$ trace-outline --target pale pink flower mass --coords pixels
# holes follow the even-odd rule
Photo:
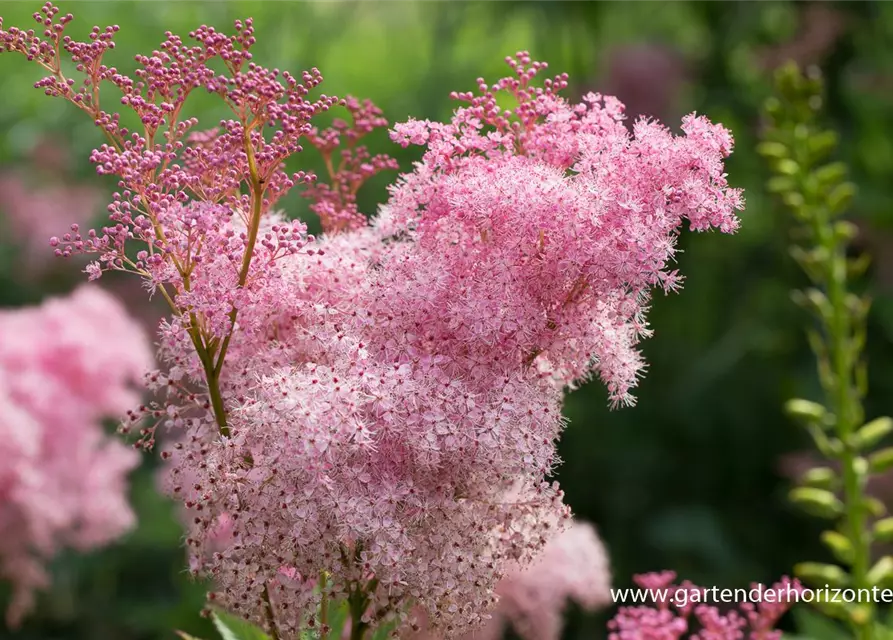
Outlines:
[[[384,156],[372,157],[357,141],[386,122],[374,106],[351,98],[309,97],[323,79],[315,68],[296,77],[255,64],[249,50],[255,40],[251,21],[238,21],[234,37],[202,25],[191,34],[192,46],[171,34],[152,56],[138,56],[137,81],[101,63],[117,28],[95,29],[88,44],[61,36],[70,17],[48,4],[38,18],[46,40],[16,29],[0,32],[0,46],[35,59],[52,73],[37,86],[86,110],[111,141],[92,153],[100,173],[120,176],[107,227],[82,235],[77,229],[53,242],[61,256],[84,252],[99,256],[89,276],[111,269],[134,272],[173,308],[159,335],[163,370],[149,376],[150,386],[166,396],[131,413],[124,430],[138,431],[145,446],[154,445],[158,426],[177,432],[161,454],[170,461],[167,488],[189,511],[188,544],[195,572],[214,580],[210,601],[263,625],[274,637],[293,637],[301,627],[318,625],[320,594],[349,600],[356,631],[391,621],[412,626],[411,608],[420,608],[437,631],[453,638],[482,625],[496,600],[496,586],[506,574],[530,563],[569,522],[569,510],[551,476],[558,462],[555,445],[565,423],[560,410],[566,390],[596,374],[604,381],[612,404],[628,404],[644,365],[636,344],[648,331],[645,314],[651,288],[676,289],[682,276],[668,267],[683,220],[696,230],[735,231],[741,192],[728,187],[722,164],[732,147],[730,132],[700,116],[686,117],[679,137],[655,122],[640,121],[628,132],[618,100],[591,94],[577,105],[562,98],[566,75],[533,83],[546,66],[522,52],[507,60],[513,74],[491,86],[479,79],[479,94],[453,94],[463,104],[448,123],[412,121],[394,127],[394,141],[425,146],[423,159],[391,187],[389,200],[370,221],[357,210],[355,196],[364,179],[395,164]],[[273,209],[278,199],[299,183],[307,184],[325,233],[317,239]],[[233,113],[209,132],[189,133],[197,121],[180,117],[185,99],[193,89],[217,93]],[[143,123],[140,132],[128,131],[92,97],[94,84],[114,83]],[[330,177],[326,185],[305,173],[288,176],[281,166],[307,140],[323,154]],[[55,71],[58,47],[72,57],[90,81],[82,86]],[[340,104],[351,118],[319,132],[311,119]],[[509,93],[516,107],[500,110],[496,93]],[[588,597],[584,587],[565,596]],[[225,74],[208,65],[216,57]]]
[[[0,311],[0,576],[13,584],[13,597],[6,619],[13,625],[32,607],[34,590],[48,586],[49,578],[44,566],[61,548],[92,549],[114,540],[133,526],[135,517],[128,503],[126,476],[139,462],[138,453],[104,432],[101,419],[118,416],[140,398],[133,385],[154,362],[146,334],[115,299],[98,288],[86,286],[67,297],[50,299],[40,306]]]
[[[541,553],[529,566],[518,567],[506,574],[496,588],[499,601],[483,633],[470,634],[466,640],[501,639],[505,626],[511,626],[523,640],[560,640],[563,623],[563,615],[569,601],[573,601],[588,612],[611,605],[611,574],[607,553],[594,528],[587,523],[574,522],[567,529],[550,540]]]
[[[607,553],[593,526],[584,522],[574,521],[566,529],[552,538],[531,563],[510,568],[495,588],[499,600],[485,625],[464,635],[462,640],[500,640],[509,626],[524,640],[560,640],[563,623],[563,614],[570,600],[588,612],[611,605],[611,573]],[[414,640],[439,640],[442,636],[428,627],[425,615],[423,611],[419,615],[421,630],[410,637]]]

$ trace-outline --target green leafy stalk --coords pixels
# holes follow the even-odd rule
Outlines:
[[[870,453],[893,428],[893,421],[884,417],[863,425],[864,411],[862,402],[867,389],[867,375],[863,357],[869,301],[850,291],[850,281],[863,273],[868,263],[864,256],[854,260],[847,256],[848,243],[856,233],[855,225],[840,219],[855,194],[855,186],[846,180],[847,167],[840,162],[826,162],[837,146],[836,132],[822,129],[817,121],[822,105],[822,83],[817,71],[804,75],[792,64],[779,70],[776,77],[777,96],[769,99],[764,110],[770,125],[758,150],[768,160],[775,174],[768,185],[802,224],[802,242],[791,247],[791,252],[814,286],[794,293],[794,300],[814,315],[817,324],[808,331],[810,344],[816,356],[824,404],[801,399],[788,401],[786,411],[807,429],[821,453],[837,464],[809,471],[802,479],[803,486],[792,490],[790,499],[811,513],[836,522],[836,528],[823,533],[822,540],[843,567],[809,562],[794,568],[799,577],[820,587],[832,582],[857,590],[883,586],[893,575],[893,559],[886,556],[872,565],[871,544],[877,536],[871,527],[871,521],[884,515],[885,507],[865,494],[869,475],[887,467],[885,460],[893,457],[883,452]],[[845,619],[859,640],[875,639],[877,613],[872,601],[824,607],[825,613]],[[884,519],[875,524],[883,529]]]
[[[371,629],[370,625],[363,621],[363,617],[369,605],[371,595],[377,587],[378,583],[377,579],[372,579],[367,585],[363,586],[357,585],[348,597],[348,602],[351,619],[351,632],[350,636],[351,640],[363,640]]]

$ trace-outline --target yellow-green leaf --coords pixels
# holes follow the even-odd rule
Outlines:
[[[870,469],[873,473],[882,473],[892,468],[893,468],[893,447],[888,447],[875,452],[868,457]]]
[[[836,531],[829,530],[821,533],[821,540],[832,552],[839,561],[847,564],[851,564],[854,557],[854,553],[852,543],[847,537]]]
[[[884,437],[893,432],[893,419],[885,416],[873,420],[859,428],[854,435],[852,444],[859,450],[865,450],[871,448],[881,441]]]
[[[849,575],[839,566],[827,564],[811,562],[805,562],[794,565],[794,572],[796,576],[809,583],[817,587],[824,587],[826,583],[832,587],[838,588],[846,586],[849,582]]]
[[[808,512],[820,517],[833,518],[840,516],[843,512],[843,505],[839,499],[830,492],[826,490],[809,487],[799,487],[792,490],[789,495],[791,501]]]

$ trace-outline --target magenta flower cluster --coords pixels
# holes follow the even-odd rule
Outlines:
[[[128,530],[135,522],[128,502],[126,474],[138,464],[138,453],[105,433],[101,419],[118,417],[140,398],[134,386],[154,362],[146,334],[113,297],[92,285],[81,288],[68,297],[51,299],[40,306],[0,311],[0,438],[0,576],[13,584],[13,597],[6,617],[14,626],[33,605],[34,591],[49,584],[45,564],[64,547],[86,550],[106,544]]]
[[[666,596],[651,604],[620,608],[616,616],[608,624],[610,640],[678,640],[684,637],[695,640],[782,640],[782,632],[775,629],[778,622],[796,601],[803,588],[799,581],[785,577],[767,589],[774,595],[757,602],[742,602],[729,609],[723,610],[705,603],[704,589],[686,581],[676,585],[676,575],[673,571],[636,575],[633,580],[641,589],[648,590],[656,599],[660,593]],[[762,585],[753,584],[750,591],[763,593]],[[674,598],[681,591],[688,594],[683,598]]]
[[[370,221],[357,209],[356,192],[370,175],[396,166],[388,157],[374,157],[357,142],[386,123],[375,106],[351,98],[309,97],[323,79],[315,69],[296,76],[254,63],[252,21],[237,22],[233,37],[203,25],[192,33],[189,46],[172,33],[150,56],[137,56],[138,70],[132,79],[102,63],[117,28],[95,29],[86,43],[63,35],[69,18],[49,4],[36,17],[44,33],[0,29],[0,46],[38,61],[51,74],[37,86],[86,110],[109,140],[91,155],[100,172],[120,177],[106,228],[53,239],[59,255],[95,253],[91,279],[110,269],[134,272],[172,307],[159,332],[162,369],[148,378],[162,400],[132,411],[125,426],[148,448],[168,429],[162,455],[170,461],[167,488],[190,513],[187,542],[195,572],[213,579],[212,602],[264,625],[275,639],[325,623],[323,601],[345,599],[350,605],[355,636],[386,621],[409,627],[413,608],[424,610],[431,625],[450,638],[484,624],[503,574],[529,563],[570,518],[560,488],[548,478],[558,462],[554,445],[564,425],[560,410],[566,390],[596,374],[605,382],[612,404],[628,404],[644,365],[636,344],[648,331],[645,315],[651,289],[675,290],[682,277],[668,266],[681,225],[733,232],[742,195],[727,185],[722,163],[733,147],[729,131],[695,115],[684,118],[682,136],[646,119],[627,129],[619,101],[590,93],[577,105],[560,96],[566,75],[534,83],[546,67],[522,52],[507,60],[512,75],[453,97],[463,103],[448,123],[411,120],[391,132],[395,142],[424,146],[423,159],[391,187],[389,200]],[[326,233],[316,239],[273,207],[296,184],[305,184]],[[218,94],[232,114],[210,131],[198,131],[182,109],[195,89]],[[324,185],[308,173],[287,174],[282,164],[307,141],[321,152],[330,176]],[[141,123],[136,132],[123,128],[120,116],[101,109],[98,94],[101,83],[112,83]],[[310,120],[340,104],[351,118],[320,131]],[[80,84],[65,76],[57,53],[65,50],[86,78]],[[515,105],[504,111],[500,93]]]

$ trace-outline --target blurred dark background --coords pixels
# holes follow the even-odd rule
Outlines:
[[[822,66],[828,82],[828,120],[842,133],[842,153],[861,189],[852,214],[862,230],[857,244],[876,256],[865,285],[876,298],[869,334],[870,384],[868,416],[892,412],[893,381],[893,2],[322,2],[64,2],[61,7],[76,14],[71,31],[82,38],[93,24],[122,26],[111,64],[129,71],[134,53],[147,53],[162,40],[165,29],[184,34],[202,22],[226,29],[235,17],[254,16],[258,40],[254,57],[264,64],[296,71],[316,65],[324,73],[324,92],[372,98],[392,123],[412,116],[444,119],[451,112],[450,90],[472,90],[479,75],[492,80],[505,75],[504,56],[522,48],[570,75],[572,98],[590,90],[618,95],[631,114],[658,117],[675,129],[682,114],[697,110],[732,129],[737,147],[727,167],[732,184],[746,189],[747,207],[737,237],[684,235],[678,262],[687,279],[682,295],[656,297],[650,317],[656,335],[643,345],[650,367],[633,409],[608,411],[605,390],[595,383],[572,394],[565,410],[571,421],[560,447],[564,463],[557,474],[578,517],[596,523],[610,551],[616,586],[626,586],[635,572],[672,568],[700,585],[734,587],[776,579],[798,561],[823,559],[816,522],[794,511],[785,501],[790,470],[801,466],[810,442],[781,413],[782,402],[794,395],[818,398],[812,358],[803,336],[804,317],[790,301],[789,291],[803,280],[787,253],[793,223],[768,197],[763,187],[767,174],[754,150],[760,127],[759,108],[769,89],[771,69],[789,59]],[[73,223],[96,220],[115,184],[96,176],[86,157],[101,137],[79,111],[30,87],[39,71],[17,56],[1,56],[0,75],[0,307],[27,304],[72,288],[83,274],[53,258],[45,240]],[[20,632],[0,629],[0,636],[19,639],[169,640],[176,628],[211,637],[200,616],[203,589],[185,576],[179,529],[170,504],[156,493],[152,458],[133,476],[133,501],[140,518],[140,527],[114,546],[87,556],[65,555],[54,564],[55,585]],[[566,638],[602,638],[609,611],[594,615],[571,611]],[[137,282],[103,277],[149,323],[158,312],[143,301]],[[5,25],[29,26],[36,2],[0,3]],[[418,149],[401,150],[379,133],[369,146],[395,155],[405,169],[418,157]],[[215,101],[195,96],[192,111],[208,128],[223,114]],[[376,180],[361,194],[365,212],[384,200],[389,175]],[[288,211],[305,216],[307,204],[294,194],[284,203]],[[317,160],[309,150],[297,160],[314,168]]]

